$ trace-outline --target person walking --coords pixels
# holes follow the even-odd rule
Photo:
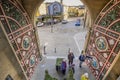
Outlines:
[[[82,52],[84,52],[82,49],[81,55],[79,57],[80,64],[79,65],[80,69],[82,67],[82,63],[86,60],[85,59],[89,58],[87,59],[92,59],[92,57],[88,55],[86,55]]]
[[[82,49],[81,55],[79,57],[80,64],[79,65],[80,69],[82,66],[82,64],[85,60],[85,54],[84,56],[83,51]]]
[[[68,57],[68,61],[69,67],[72,63],[73,64],[74,55],[73,52],[69,52]]]

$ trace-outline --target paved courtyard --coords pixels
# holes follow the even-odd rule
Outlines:
[[[38,64],[32,77],[31,80],[44,80],[44,73],[46,69],[48,70],[51,76],[57,78],[59,80],[63,80],[67,75],[68,69],[68,65],[67,68],[66,75],[64,76],[60,74],[59,75],[56,71],[55,62],[56,64],[56,58],[66,58],[67,60],[68,51],[69,49],[74,53],[75,57],[74,61],[75,67],[75,72],[74,76],[75,80],[80,80],[80,77],[83,73],[88,72],[89,74],[89,76],[90,80],[95,80],[95,79],[88,67],[85,63],[83,63],[83,67],[81,68],[79,68],[79,63],[78,56],[79,56],[81,52],[84,47],[85,37],[87,33],[87,29],[84,29],[82,25],[80,26],[75,26],[76,19],[69,19],[67,24],[62,24],[60,23],[53,25],[53,32],[51,32],[51,26],[38,27],[38,33],[40,41],[40,49],[43,56],[43,60]],[[44,54],[43,47],[45,44],[46,46],[46,54]]]

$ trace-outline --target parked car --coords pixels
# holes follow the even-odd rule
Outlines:
[[[76,26],[80,26],[80,22],[76,22],[75,25]]]
[[[66,20],[62,20],[62,24],[65,24],[69,22]]]
[[[39,22],[37,23],[37,27],[42,27],[44,24],[45,23]]]
[[[80,20],[78,19],[75,24],[75,26],[80,26]]]

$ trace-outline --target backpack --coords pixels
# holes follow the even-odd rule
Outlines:
[[[84,55],[80,55],[79,60],[81,61],[85,61],[85,56]]]

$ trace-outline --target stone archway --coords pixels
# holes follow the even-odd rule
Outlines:
[[[91,26],[95,20],[97,16],[101,10],[110,0],[96,0],[98,1],[94,0],[81,0],[85,5],[88,9],[89,14],[88,12],[89,15],[90,13],[90,17],[88,17],[92,20],[89,22],[91,24],[88,26]],[[35,0],[37,1],[31,0],[18,0],[22,2],[21,3],[24,7],[26,11],[27,11],[30,16],[30,17],[32,20],[33,22],[35,14],[36,13],[38,8],[40,5],[44,0]]]
[[[91,16],[87,18],[91,19],[88,21],[89,25],[88,26],[93,28],[94,31],[95,26],[94,28],[93,24],[97,16],[103,8],[108,2],[109,1],[111,0],[96,0],[98,1],[94,0],[90,1],[92,0],[82,0],[82,1],[86,6],[88,10],[88,14]],[[31,11],[28,10],[30,9],[26,10],[30,13],[32,12],[31,17],[32,20],[34,20],[34,15],[36,12],[36,10],[38,7],[42,2],[42,0],[40,4],[36,3],[33,3],[37,5],[33,8],[32,6],[31,9],[32,10],[33,10],[33,12]],[[107,44],[106,44],[108,40],[106,40],[106,38],[102,36],[103,37],[97,38],[98,39],[94,42],[97,43],[99,40],[100,42],[102,38],[104,43],[105,41],[105,44],[103,44],[108,46],[105,47],[105,51],[109,45]],[[103,76],[102,79],[100,74],[95,78],[98,80],[99,80],[100,77],[102,80]],[[29,4],[29,6],[32,5],[34,4]],[[25,8],[27,9],[27,4]],[[95,56],[95,60],[98,60],[96,58]],[[93,44],[89,44],[90,46]],[[97,66],[96,69],[98,68]],[[99,73],[98,71],[97,73]],[[26,1],[27,3],[27,0]]]
[[[13,50],[17,58],[19,63],[21,66],[23,71],[27,73],[25,73],[26,78],[30,78],[31,75],[28,75],[29,73],[32,74],[32,73],[34,70],[35,63],[37,63],[38,57],[40,56],[34,56],[37,55],[38,55],[38,50],[37,43],[35,42],[32,44],[32,41],[36,40],[34,30],[35,30],[31,23],[31,20],[32,20],[33,22],[34,18],[34,15],[36,11],[39,6],[44,0],[18,0],[21,2],[22,6],[15,0],[1,0],[0,3],[4,3],[4,5],[0,4],[0,14],[1,22],[3,26],[2,28],[8,40],[8,41],[12,47]],[[91,44],[89,42],[89,46],[93,46],[94,47],[97,42],[98,43],[104,43],[100,45],[106,45],[107,44],[107,46],[102,47],[98,47],[95,49],[100,51],[100,53],[101,53],[108,49],[113,51],[110,53],[109,57],[111,57],[112,53],[114,53],[116,57],[117,52],[114,52],[116,46],[117,48],[117,45],[119,50],[119,42],[120,38],[115,36],[110,33],[112,33],[119,36],[119,35],[116,29],[115,31],[113,26],[116,26],[118,22],[119,22],[119,20],[118,18],[115,22],[111,22],[113,23],[108,25],[110,26],[106,28],[105,26],[106,24],[106,20],[102,25],[102,21],[104,22],[105,19],[108,14],[104,14],[104,12],[102,12],[101,12],[95,23],[92,30],[97,34],[94,35],[99,35],[99,37],[97,38],[95,38],[96,41],[94,41],[95,44]],[[92,25],[95,20],[97,16],[101,10],[109,0],[82,0],[82,1],[87,7],[89,11],[90,17],[92,20],[90,23],[92,24],[88,27],[93,26]],[[114,2],[116,2],[115,5],[110,5],[111,9],[107,8],[109,10],[107,11],[105,9],[105,12],[112,12],[115,9],[117,4],[119,4],[119,0],[110,0]],[[22,56],[25,56],[24,55],[27,50],[29,54],[30,51],[31,49],[35,55],[34,54],[30,53],[27,58],[23,59],[23,57],[22,57],[22,60],[21,57]],[[107,41],[113,44],[115,41],[115,45],[113,46],[109,46],[111,45],[106,43],[108,42]],[[31,45],[35,45],[34,47],[30,47],[30,44],[28,43],[31,43]],[[19,16],[12,14],[16,12]],[[88,52],[90,52],[94,53],[94,51],[88,50]],[[19,44],[19,43],[21,40],[23,45]],[[93,40],[94,38],[91,35],[91,40]],[[102,75],[100,74],[97,77],[97,79]],[[17,20],[16,16],[21,18]],[[102,67],[102,71],[104,71],[105,66],[106,67],[105,65],[103,69]],[[104,36],[101,36],[100,38],[101,33]],[[111,58],[107,58],[108,61]],[[30,16],[31,19],[30,21],[29,17]],[[111,40],[111,36],[112,38],[114,40]],[[8,1],[8,3],[4,2],[7,1]],[[27,14],[28,13],[30,15],[28,16]],[[99,23],[97,20],[100,20]],[[100,46],[99,45],[97,45],[95,46]],[[36,61],[34,64],[35,59]],[[23,8],[24,6],[25,10]],[[26,13],[26,10],[28,12]],[[114,16],[115,15],[111,16],[114,17]],[[99,17],[103,16],[102,17],[102,18]],[[99,41],[103,40],[102,41],[102,42]],[[90,48],[91,47],[87,48],[90,49]],[[34,58],[37,57],[37,59]],[[108,64],[108,62],[105,63]],[[106,33],[103,32],[105,31]],[[113,47],[115,48],[110,48]],[[25,60],[28,59],[30,60]],[[97,68],[99,67],[94,67]],[[114,27],[116,28],[118,27]],[[106,36],[107,34],[107,38]],[[17,49],[16,47],[17,45]],[[30,50],[28,50],[29,48]],[[99,53],[98,55],[100,55]],[[29,63],[30,61],[30,65]],[[26,68],[27,66],[27,70]],[[103,72],[99,72],[101,73]],[[97,6],[99,7],[96,7]],[[10,12],[11,11],[13,12]],[[96,61],[96,58],[95,59]],[[101,66],[101,63],[100,64]]]
[[[35,16],[39,7],[43,2],[45,0],[35,0],[37,1],[31,0],[18,0],[22,2],[21,3],[27,12],[30,17],[33,24],[35,24],[34,19],[35,21]]]

